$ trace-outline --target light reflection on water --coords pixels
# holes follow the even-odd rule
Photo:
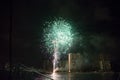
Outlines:
[[[112,74],[110,73],[55,73],[53,74],[46,74],[46,75],[54,80],[112,80]],[[51,79],[43,77],[39,77],[34,80],[51,80]]]
[[[55,80],[71,80],[71,74],[69,73],[65,74],[67,73],[61,73],[63,74],[59,73],[52,73],[54,74],[50,75],[51,78]]]

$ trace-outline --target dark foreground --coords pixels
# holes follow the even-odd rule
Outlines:
[[[94,73],[91,72],[89,73],[61,73],[47,74],[50,78],[51,78],[55,80],[115,80],[120,80],[118,79],[114,79],[116,78],[113,79],[113,74],[112,72],[106,73],[105,72],[99,73],[95,72],[97,73],[92,72]],[[50,80],[50,79],[43,77],[39,77],[41,76],[38,77],[34,80]]]
[[[53,80],[51,79],[56,80],[120,80],[120,78],[119,79],[115,79],[117,75],[113,75],[115,74],[112,72],[89,72],[81,73],[83,72],[79,73],[66,73],[68,72],[64,73],[60,73],[48,74],[41,74],[43,75],[39,74],[30,72],[23,71],[25,72],[15,72],[11,74],[8,73],[10,72],[3,71],[1,72],[0,70],[0,74],[2,77],[1,76],[0,80]],[[120,77],[120,73],[119,76]]]

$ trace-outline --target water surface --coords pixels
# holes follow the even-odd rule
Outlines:
[[[112,77],[113,73],[55,73],[53,74],[46,74],[47,76],[55,80],[112,80]],[[51,79],[41,76],[43,77],[39,76],[34,80],[49,80]]]

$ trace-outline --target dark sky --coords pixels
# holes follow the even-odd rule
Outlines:
[[[31,60],[33,63],[38,61],[38,60],[43,58],[42,56],[47,57],[47,55],[41,55],[41,52],[40,45],[42,45],[41,41],[43,36],[43,28],[44,30],[43,23],[44,25],[45,21],[49,21],[53,19],[55,17],[63,17],[63,18],[72,20],[75,25],[78,32],[82,30],[89,33],[97,33],[95,34],[103,33],[107,34],[106,33],[119,39],[120,29],[119,30],[120,25],[119,14],[120,14],[119,9],[120,8],[119,3],[117,0],[12,0],[12,2],[10,1],[2,1],[1,3],[0,28],[0,39],[1,37],[0,46],[1,50],[0,51],[1,62],[8,61],[9,61],[9,45],[10,45],[9,41],[10,32],[10,28],[12,28],[12,57],[13,61],[19,61],[24,63],[26,60],[26,62]],[[12,13],[12,18],[10,18],[10,16]],[[9,21],[12,19],[12,22]],[[9,25],[12,24],[12,26]]]

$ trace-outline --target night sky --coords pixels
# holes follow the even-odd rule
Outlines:
[[[116,40],[118,44],[117,49],[119,48],[120,40],[120,36],[119,38],[120,32],[120,28],[119,30],[120,25],[119,14],[120,14],[119,10],[120,10],[119,2],[116,1],[118,0],[13,0],[11,1],[4,1],[0,3],[1,9],[0,14],[0,49],[0,62],[3,64],[9,61],[10,53],[10,49],[12,50],[11,55],[12,61],[15,63],[19,62],[20,63],[26,64],[26,63],[34,65],[39,65],[44,59],[48,59],[49,55],[45,55],[48,53],[45,50],[42,42],[43,38],[43,29],[45,28],[44,24],[46,21],[50,21],[54,19],[52,18],[58,17],[62,17],[66,19],[70,20],[75,24],[74,28],[79,32],[84,32],[88,34],[106,34],[111,36]],[[10,28],[12,29],[12,41],[10,42]],[[12,14],[12,18],[10,18],[11,13]],[[10,43],[12,43],[11,48],[10,47]],[[39,48],[42,46],[44,48]],[[10,23],[11,24],[13,25],[11,27]],[[119,50],[118,53],[119,55]]]

